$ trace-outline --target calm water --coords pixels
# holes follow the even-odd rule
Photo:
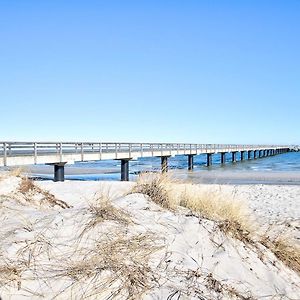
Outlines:
[[[291,152],[271,157],[267,157],[254,160],[246,160],[239,162],[241,154],[237,153],[237,163],[231,163],[231,154],[226,154],[226,164],[223,166],[220,165],[220,154],[213,155],[213,165],[209,168],[205,166],[206,162],[206,155],[202,155],[194,156],[194,173],[199,172],[202,176],[204,172],[209,172],[213,170],[217,170],[224,171],[229,170],[239,172],[237,171],[268,172],[272,171],[279,172],[289,172],[300,171],[300,152]],[[109,174],[78,175],[66,176],[66,179],[91,180],[120,180],[120,161],[114,160],[109,161],[80,162],[70,166],[70,168],[74,167],[99,169],[99,173],[109,169]],[[130,161],[130,175],[131,179],[135,178],[139,172],[150,171],[160,171],[160,158],[141,158],[139,159]],[[176,156],[169,158],[169,169],[176,169],[188,172],[187,169],[187,156]]]

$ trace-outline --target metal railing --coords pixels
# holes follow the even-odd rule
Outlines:
[[[79,154],[83,157],[84,154],[89,154],[98,153],[101,160],[102,154],[109,153],[128,153],[129,157],[133,153],[139,153],[141,157],[146,153],[152,153],[153,154],[158,152],[165,153],[165,152],[186,154],[193,153],[207,153],[228,152],[273,149],[288,149],[292,147],[288,145],[247,145],[225,144],[198,144],[176,143],[123,143],[101,142],[30,142],[0,142],[0,157],[4,157],[4,162],[8,157],[27,156],[34,156],[36,160],[37,156],[50,155],[58,155],[61,157],[68,154]]]

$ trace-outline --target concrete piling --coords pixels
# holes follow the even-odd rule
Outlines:
[[[232,162],[236,162],[236,153],[238,152],[232,152]]]
[[[193,160],[194,162],[194,155],[190,154],[186,156],[188,156],[188,170],[193,170],[194,165]]]
[[[214,154],[210,153],[207,153],[207,165],[206,163],[207,167],[208,167],[212,165],[212,155]]]
[[[245,160],[244,159],[244,155],[245,151],[241,151],[241,161]]]
[[[224,152],[219,153],[221,154],[221,164],[225,164],[226,160],[226,153]]]
[[[247,153],[247,157],[249,161],[251,158],[251,151],[250,149]]]
[[[64,173],[65,164],[68,162],[59,162],[55,163],[49,163],[45,165],[50,165],[54,166],[54,182],[63,182],[65,178],[65,171]]]
[[[129,160],[131,159],[121,159],[121,181],[128,181],[129,179]]]

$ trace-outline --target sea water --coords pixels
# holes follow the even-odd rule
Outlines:
[[[197,173],[203,177],[204,172],[219,171],[233,171],[237,172],[241,171],[260,172],[268,172],[272,171],[279,172],[300,172],[300,152],[290,152],[273,156],[253,159],[253,153],[252,151],[250,160],[246,159],[247,153],[244,154],[244,160],[240,162],[241,158],[240,153],[237,153],[237,162],[232,164],[231,157],[231,153],[226,153],[226,163],[223,165],[220,164],[220,154],[214,154],[212,160],[212,166],[208,167],[206,165],[206,155],[204,154],[194,156],[194,167],[193,171],[194,177]],[[95,169],[99,169],[99,174],[71,175],[67,175],[65,179],[90,180],[120,180],[120,170],[121,166],[120,161],[116,160],[103,160],[105,161],[79,162],[69,167],[83,168],[87,169],[92,168],[95,174]],[[160,171],[161,167],[161,161],[160,157],[148,157],[129,161],[130,169],[130,179],[134,180],[140,172]],[[170,170],[184,172],[188,172],[187,167],[188,167],[187,156],[181,155],[168,158],[168,165]],[[107,169],[109,172],[105,173]]]

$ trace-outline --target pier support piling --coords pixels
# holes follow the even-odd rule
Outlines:
[[[168,172],[168,158],[171,156],[161,156],[161,169],[162,173]]]
[[[244,152],[246,151],[241,151],[241,161],[245,160],[244,159]]]
[[[247,153],[247,157],[249,161],[251,158],[251,151],[250,149]]]
[[[194,155],[192,154],[187,155],[188,157],[188,170],[193,170],[194,164]]]
[[[65,178],[63,177],[65,176],[64,167],[67,162],[59,162],[55,163],[50,163],[45,165],[50,165],[54,166],[54,182],[63,182]]]
[[[219,153],[221,154],[221,164],[225,164],[226,160],[226,153],[224,152]]]
[[[121,181],[129,181],[129,163],[130,159],[121,159]]]
[[[232,162],[235,163],[236,161],[236,153],[238,152],[232,152]]]
[[[210,153],[207,153],[207,167],[211,166],[212,164],[212,155],[214,154]]]

